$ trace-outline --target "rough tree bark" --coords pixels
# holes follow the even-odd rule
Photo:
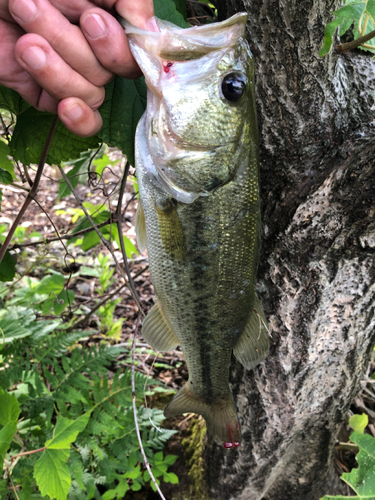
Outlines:
[[[375,244],[375,142],[375,63],[370,56],[358,51],[341,55],[334,51],[322,60],[318,54],[322,43],[325,24],[332,19],[332,12],[341,6],[340,0],[218,0],[221,19],[243,10],[249,12],[248,39],[255,59],[257,104],[261,149],[261,171],[264,233],[262,254],[258,277],[258,289],[272,332],[271,349],[267,360],[253,371],[246,371],[233,360],[232,384],[243,430],[243,445],[237,450],[224,450],[210,444],[205,451],[207,483],[212,499],[281,500],[316,500],[325,494],[338,494],[341,483],[333,468],[333,447],[350,405],[357,392],[375,340],[374,300],[375,296],[374,256]]]

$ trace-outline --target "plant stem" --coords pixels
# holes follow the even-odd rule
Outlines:
[[[16,229],[20,223],[27,209],[31,202],[35,197],[37,193],[40,181],[47,157],[48,153],[52,140],[58,121],[58,117],[56,114],[53,118],[48,135],[46,139],[43,151],[39,162],[37,171],[29,193],[28,194],[21,209],[12,225],[12,226],[3,244],[0,249],[0,263],[3,258]]]
[[[133,297],[142,315],[145,316],[138,294],[131,276],[130,269],[125,247],[123,238],[122,225],[122,200],[124,193],[128,174],[130,166],[129,162],[127,160],[124,173],[121,181],[120,190],[118,198],[118,203],[116,211],[117,226],[118,230],[121,251],[122,253],[124,264],[130,287]]]
[[[371,31],[371,32],[364,36],[362,36],[357,39],[347,43],[336,45],[335,48],[337,52],[342,53],[346,51],[354,49],[375,37],[375,30]]]
[[[29,451],[20,453],[15,455],[11,457],[11,461],[13,461],[18,458],[20,457],[29,455],[37,453],[44,451],[45,451],[46,447],[45,446],[39,449]]]
[[[136,405],[135,380],[135,351],[136,339],[138,328],[138,324],[134,333],[133,339],[132,354],[131,384],[132,386],[132,399],[134,418],[137,436],[143,458],[144,464],[156,488],[159,495],[162,500],[166,500],[157,483],[153,474],[150,466],[147,459],[143,446],[142,440],[140,434],[137,416]]]

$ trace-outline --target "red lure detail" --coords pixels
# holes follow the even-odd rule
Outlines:
[[[169,73],[170,69],[173,65],[173,63],[171,62],[164,63],[163,61],[163,69],[165,73]]]
[[[224,448],[229,449],[235,447],[237,447],[241,444],[238,442],[224,442],[223,444]]]

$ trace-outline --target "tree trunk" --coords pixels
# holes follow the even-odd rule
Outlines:
[[[375,86],[375,63],[371,56],[362,51],[340,54],[334,51],[323,59],[318,56],[322,43],[325,24],[331,20],[333,11],[341,6],[340,0],[218,0],[221,19],[245,10],[249,13],[248,38],[255,61],[257,105],[261,148],[261,185],[263,205],[263,243],[257,288],[271,327],[271,350],[266,360],[254,370],[246,371],[233,359],[232,384],[242,426],[243,442],[238,450],[225,450],[209,444],[205,452],[207,483],[212,499],[281,500],[317,500],[325,494],[339,494],[341,482],[333,467],[334,445],[351,403],[358,390],[374,344],[375,273],[374,268],[375,234],[374,96]]]

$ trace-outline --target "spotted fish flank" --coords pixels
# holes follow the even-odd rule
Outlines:
[[[241,432],[228,379],[232,352],[248,370],[264,360],[269,348],[267,322],[254,289],[260,242],[260,222],[257,124],[254,99],[253,62],[244,34],[247,14],[239,14],[223,22],[183,30],[169,23],[158,21],[160,33],[149,32],[124,24],[132,52],[145,75],[148,91],[147,109],[138,126],[136,137],[136,167],[140,196],[136,225],[138,241],[142,249],[147,245],[151,276],[158,300],[144,321],[142,331],[145,340],[159,351],[169,350],[181,345],[189,371],[189,380],[164,410],[167,417],[187,412],[199,413],[205,418],[209,435],[226,449],[239,446]]]

